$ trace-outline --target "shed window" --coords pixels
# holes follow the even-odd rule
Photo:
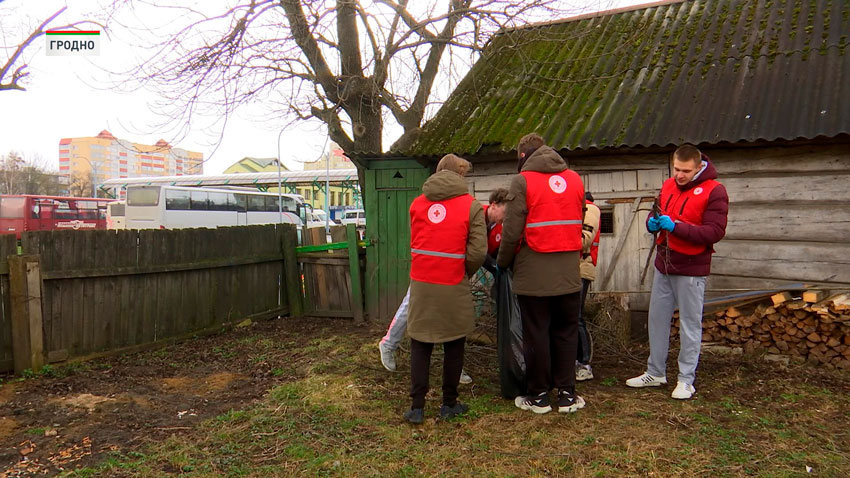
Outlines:
[[[599,209],[601,213],[600,222],[600,234],[614,234],[614,211],[612,207],[604,207]]]

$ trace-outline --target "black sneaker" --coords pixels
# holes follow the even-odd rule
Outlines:
[[[558,393],[558,413],[572,413],[584,407],[586,403],[583,398],[573,393],[563,390]]]
[[[440,415],[442,419],[448,420],[454,418],[459,415],[466,413],[469,409],[468,405],[458,402],[453,406],[442,405],[440,409]]]
[[[515,405],[522,410],[530,410],[537,414],[544,414],[550,412],[552,409],[548,393],[545,392],[535,396],[530,395],[528,396],[519,396],[515,398]]]
[[[423,423],[424,419],[424,408],[414,408],[416,409],[411,409],[405,412],[403,416],[406,421],[412,424],[419,424]]]

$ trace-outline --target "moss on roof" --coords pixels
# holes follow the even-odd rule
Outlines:
[[[678,144],[683,142],[706,143],[805,138],[850,133],[850,59],[845,55],[850,27],[850,3],[845,0],[706,0],[675,3],[611,14],[509,30],[494,37],[481,57],[433,119],[424,126],[422,134],[404,153],[413,157],[449,153],[510,152],[522,135],[536,130],[553,146],[569,150]]]

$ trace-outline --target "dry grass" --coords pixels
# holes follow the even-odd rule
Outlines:
[[[332,476],[395,476],[400,477],[453,476],[531,477],[572,476],[576,477],[625,476],[739,477],[844,476],[850,467],[850,391],[848,374],[794,365],[786,368],[749,357],[704,354],[694,400],[679,402],[668,397],[672,387],[637,391],[623,386],[624,379],[643,370],[645,351],[638,347],[626,352],[597,349],[594,381],[578,385],[589,406],[575,414],[538,416],[519,410],[499,395],[493,348],[477,344],[468,348],[466,369],[475,377],[474,385],[461,387],[461,399],[472,406],[469,415],[450,422],[438,420],[440,356],[435,357],[425,424],[409,426],[400,417],[409,404],[407,355],[398,356],[401,372],[389,374],[380,367],[375,343],[383,331],[358,329],[338,321],[322,321],[312,328],[308,346],[301,350],[265,343],[265,361],[297,371],[289,381],[271,384],[260,404],[221,415],[160,443],[118,453],[97,466],[72,472],[72,476],[146,477],[179,475],[199,477]],[[276,337],[303,330],[298,320],[274,323]],[[262,331],[255,340],[268,340],[269,331]],[[674,359],[670,376],[675,377]]]

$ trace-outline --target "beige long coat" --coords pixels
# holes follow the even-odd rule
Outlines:
[[[468,277],[472,276],[483,264],[487,252],[486,231],[483,208],[477,200],[472,202],[469,212],[469,234],[467,240],[465,264],[466,275],[459,285],[442,285],[411,280],[411,290],[407,332],[410,337],[421,342],[432,343],[440,343],[452,341],[466,336],[475,329],[475,316],[473,302]],[[467,183],[460,175],[449,171],[441,171],[431,176],[423,185],[423,193],[428,200],[435,201],[445,200],[468,193]]]
[[[581,259],[580,269],[582,278],[591,281],[595,281],[597,273],[597,266],[593,264],[592,258],[589,255],[593,240],[600,226],[601,211],[597,205],[587,202],[582,232],[583,236],[582,241],[582,251],[583,255],[588,254]]]

